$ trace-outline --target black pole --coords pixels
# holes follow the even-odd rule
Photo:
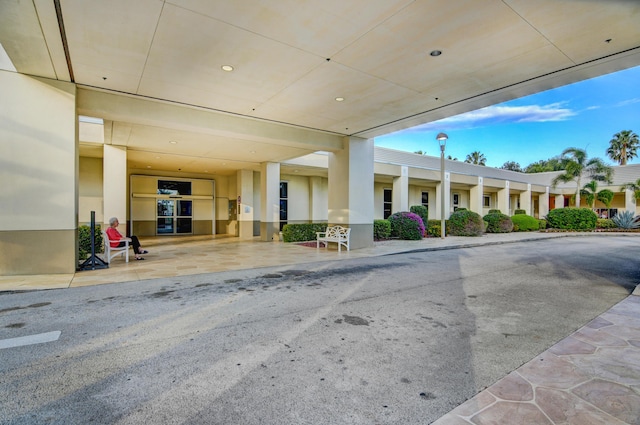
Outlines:
[[[104,268],[108,268],[108,263],[96,255],[95,238],[95,211],[91,211],[90,235],[91,247],[91,256],[87,259],[80,265],[78,269],[79,271],[91,269],[92,270]],[[107,243],[109,242],[105,241]]]

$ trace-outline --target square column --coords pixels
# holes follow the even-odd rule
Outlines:
[[[254,193],[253,184],[253,170],[238,170],[236,181],[237,194],[239,201],[237,205],[238,210],[237,214],[238,224],[238,234],[239,238],[244,240],[253,238],[253,224],[254,212],[253,197]]]
[[[260,232],[260,239],[263,241],[279,240],[280,210],[280,163],[265,162],[261,164],[261,199]]]
[[[0,71],[0,92],[2,96],[0,108],[0,156],[2,163],[0,167],[0,181],[3,189],[0,195],[0,276],[47,274],[73,274],[78,266],[78,178],[79,174],[78,131],[76,112],[76,88],[74,84],[52,80],[35,78],[12,72]]]
[[[635,195],[634,191],[627,189],[626,188],[624,192],[625,196],[625,209],[626,211],[630,211],[634,213],[634,217],[636,214],[636,202]]]
[[[523,192],[521,192],[519,196],[520,204],[520,209],[524,209],[525,210],[527,215],[534,215],[532,214],[531,205],[531,184],[527,184],[527,190]]]
[[[363,139],[355,137],[345,137],[344,142],[344,149],[333,153],[329,153],[328,174],[328,220],[329,224],[340,225],[351,228],[350,241],[350,248],[355,249],[373,245],[374,180],[374,149],[373,139]]]
[[[549,187],[546,187],[546,191],[545,194],[543,194],[539,195],[539,218],[543,218],[548,214],[549,210]]]
[[[477,213],[483,217],[483,197],[484,193],[483,186],[483,178],[478,176],[478,183],[470,188],[470,194],[469,209],[473,212]]]
[[[559,194],[555,196],[555,208],[564,208],[564,196],[565,195]]]
[[[501,212],[503,214],[510,215],[510,208],[509,204],[510,198],[510,182],[507,180],[503,189],[498,190],[497,197],[497,207]]]
[[[119,222],[118,230],[121,234],[126,235],[130,234],[127,210],[127,152],[125,147],[120,147],[109,145],[103,145],[103,212],[104,222],[101,227],[105,229],[109,227],[109,219],[112,217],[117,217]]]
[[[436,200],[435,209],[436,211],[435,218],[441,221],[442,217],[441,211],[442,209],[442,198],[444,195],[444,202],[445,220],[449,218],[450,214],[451,191],[450,190],[450,173],[445,171],[445,181],[436,184]]]
[[[310,219],[311,223],[323,222],[327,221],[328,209],[328,200],[327,191],[328,183],[326,179],[316,176],[309,177]]]
[[[401,166],[401,175],[393,178],[392,203],[392,213],[409,210],[409,191],[408,166]]]

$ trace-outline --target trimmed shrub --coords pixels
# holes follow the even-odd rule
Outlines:
[[[526,210],[522,209],[516,209],[514,213],[514,215],[526,215]]]
[[[452,213],[447,222],[447,233],[453,236],[480,236],[483,234],[484,224],[481,216],[474,212],[467,210],[458,210]]]
[[[410,207],[410,212],[411,212],[417,215],[422,219],[424,225],[428,220],[428,209],[426,206],[420,205],[415,205]]]
[[[384,219],[380,220],[374,220],[373,230],[374,234],[374,240],[380,240],[389,239],[391,232],[391,223],[387,220]]]
[[[513,224],[513,231],[535,231],[539,230],[540,226],[538,220],[531,216],[523,214],[519,214],[511,217]]]
[[[488,213],[489,214],[501,214],[501,211],[498,209],[490,209]]]
[[[303,242],[316,240],[316,232],[322,232],[326,231],[327,223],[301,223],[299,224],[286,224],[283,228],[282,233],[284,242]]]
[[[422,239],[425,231],[424,223],[418,215],[410,212],[399,212],[391,215],[388,219],[391,226],[391,236],[394,237],[405,240],[418,240]]]
[[[486,233],[508,233],[512,231],[514,225],[512,219],[508,216],[504,214],[498,213],[489,213],[482,218],[487,224]]]
[[[597,216],[595,212],[588,208],[578,208],[573,207],[569,208],[561,208],[552,210],[548,213],[547,218],[548,226],[555,229],[574,230],[593,230],[596,228]]]
[[[78,234],[79,242],[78,246],[79,250],[79,260],[84,260],[90,255],[91,251],[91,227],[87,225],[83,225],[78,227]],[[95,247],[96,253],[100,253],[104,251],[103,240],[101,229],[101,226],[96,224],[94,229]]]
[[[427,221],[427,225],[426,232],[427,236],[434,237],[440,237],[441,235],[441,220],[432,219]],[[447,229],[447,224],[445,221],[445,233]]]
[[[547,221],[544,219],[538,219],[539,226],[539,230],[543,230],[547,228]]]
[[[616,228],[616,225],[612,219],[602,219],[598,218],[596,222],[596,229],[609,229]]]

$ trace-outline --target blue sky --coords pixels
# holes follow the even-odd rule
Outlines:
[[[446,154],[463,161],[469,153],[478,150],[487,158],[487,166],[500,167],[507,161],[517,161],[523,168],[534,162],[560,155],[565,148],[574,147],[585,149],[590,157],[599,157],[608,163],[615,164],[605,154],[613,134],[623,130],[631,130],[640,135],[640,66],[506,102],[377,138],[374,145],[410,152],[421,150],[428,155],[439,156],[440,152],[435,136],[442,131],[448,134]],[[640,163],[640,158],[634,158],[629,164]]]

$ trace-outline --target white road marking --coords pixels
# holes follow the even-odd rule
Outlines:
[[[61,331],[53,331],[50,332],[26,336],[0,340],[0,349],[10,348],[22,346],[57,341],[61,334]]]

